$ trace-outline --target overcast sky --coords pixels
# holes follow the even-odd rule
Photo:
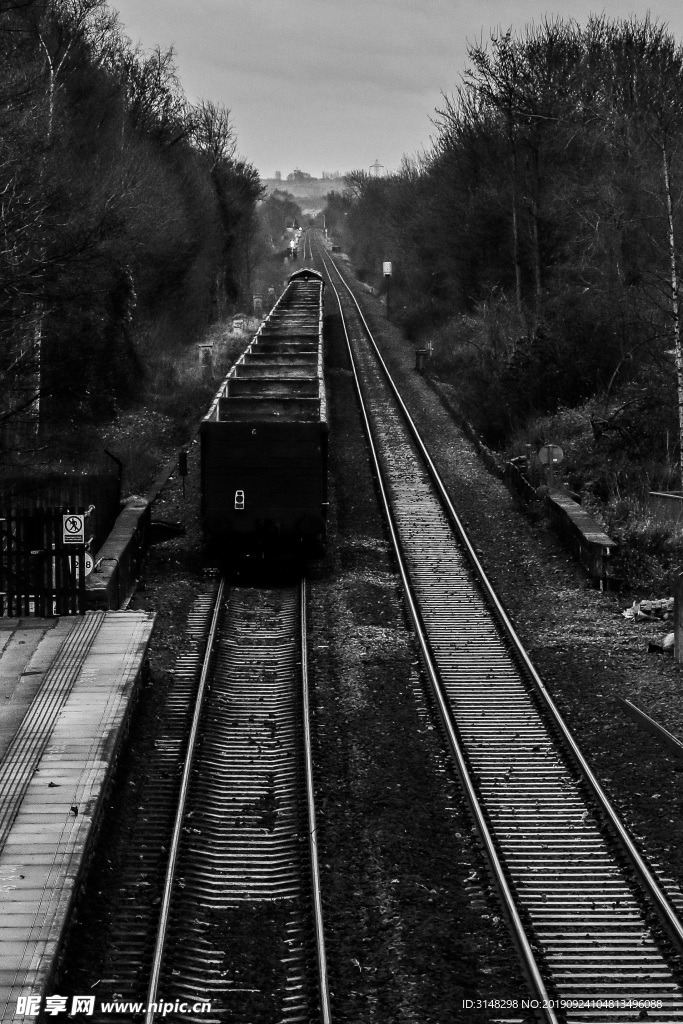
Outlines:
[[[174,45],[182,85],[191,101],[203,97],[228,106],[232,112],[240,154],[256,166],[265,178],[280,170],[284,176],[297,166],[319,178],[322,171],[366,169],[377,159],[390,170],[396,169],[403,154],[413,155],[430,146],[431,120],[443,94],[453,92],[467,63],[467,43],[488,38],[492,29],[521,28],[548,15],[585,20],[590,13],[602,13],[613,18],[650,11],[653,18],[667,24],[677,39],[683,41],[683,0],[655,0],[651,3],[623,0],[544,2],[540,0],[254,0],[111,0],[130,39],[147,47]]]

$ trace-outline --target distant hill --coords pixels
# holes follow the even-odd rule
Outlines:
[[[261,183],[266,189],[267,195],[278,189],[290,193],[300,205],[304,214],[309,215],[314,215],[323,209],[325,197],[331,192],[342,192],[346,186],[343,178],[331,178],[321,179],[313,178],[289,181],[285,179],[281,180],[271,179],[261,179]]]

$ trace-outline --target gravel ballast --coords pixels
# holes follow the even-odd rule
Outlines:
[[[502,1020],[509,1014],[497,1009],[462,1009],[462,999],[521,999],[527,992],[460,789],[444,754],[440,733],[427,701],[395,567],[377,500],[342,334],[328,294],[326,370],[330,403],[331,511],[328,553],[309,572],[309,638],[324,909],[335,1021],[432,1024]],[[362,293],[360,301],[381,348],[493,584],[539,672],[598,777],[650,860],[660,861],[664,872],[681,882],[681,761],[626,716],[615,698],[626,697],[683,740],[680,668],[669,658],[648,653],[648,639],[665,631],[663,625],[625,620],[621,613],[633,598],[596,591],[544,522],[530,522],[498,479],[487,470],[428,382],[414,371],[414,349],[386,319],[381,301]],[[178,479],[171,480],[154,509],[154,516],[185,523],[187,534],[155,545],[147,558],[142,583],[130,606],[155,610],[159,617],[151,648],[151,682],[141,700],[138,729],[132,729],[129,765],[144,776],[144,754],[178,653],[191,600],[205,587],[198,523],[198,445],[193,445],[185,500]],[[106,935],[109,901],[116,896],[115,865],[125,852],[125,821],[138,810],[137,783],[129,774],[121,779],[111,812],[123,837],[100,855],[79,912],[79,936],[66,977],[75,992],[107,975]],[[85,965],[90,944],[99,959]]]
[[[665,874],[683,882],[681,802],[683,762],[626,716],[616,697],[629,699],[678,738],[683,740],[683,671],[671,657],[648,653],[648,640],[665,635],[667,623],[638,622],[624,618],[622,613],[635,595],[597,591],[545,522],[530,522],[500,480],[485,469],[470,442],[445,409],[427,380],[414,371],[415,349],[386,319],[381,301],[363,292],[358,297],[383,355],[436,464],[488,574],[534,664],[607,793],[637,837],[642,837],[648,859],[661,864]]]

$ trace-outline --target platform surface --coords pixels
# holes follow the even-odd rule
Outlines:
[[[155,617],[147,612],[97,612],[57,620],[0,620],[0,1022],[23,1021],[31,1017],[17,1012],[18,1000],[35,995],[44,1006],[44,994],[75,894],[84,857],[88,854],[113,768],[131,699],[143,665]]]
[[[78,617],[63,617],[50,619],[0,619],[0,765],[12,739],[39,689],[45,673],[61,648],[65,640],[78,621]]]

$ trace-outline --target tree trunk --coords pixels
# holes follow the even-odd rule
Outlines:
[[[513,258],[515,270],[516,294],[516,304],[520,318],[524,323],[524,318],[522,301],[521,264],[519,246],[518,201],[517,180],[517,156],[512,127],[512,114],[508,111],[508,121],[509,137],[512,160],[512,216],[513,238]]]
[[[538,151],[532,149],[532,190],[531,201],[534,279],[535,305],[535,325],[537,325],[540,316],[542,287],[539,228],[539,205],[538,201],[539,189],[539,158]]]
[[[678,294],[678,281],[675,236],[675,232],[669,163],[665,136],[661,143],[662,161],[668,220],[669,236],[669,248],[671,283],[671,303],[673,322],[674,349],[677,383],[679,434],[679,463],[681,475],[681,486],[683,486],[683,352],[681,348],[680,325],[680,316]]]
[[[33,329],[33,347],[35,351],[36,363],[35,379],[37,396],[29,414],[31,425],[35,434],[39,433],[41,425],[41,394],[43,390],[43,378],[45,370],[43,363],[43,324],[45,312],[43,300],[38,300],[35,315],[35,323]],[[54,62],[42,35],[39,35],[40,42],[45,52],[48,65],[48,113],[46,137],[47,149],[53,140],[56,91],[56,77],[60,66],[55,70]],[[40,183],[42,187],[45,177],[45,163],[46,157],[45,152],[41,159]],[[42,250],[40,254],[41,261],[45,255]]]
[[[538,225],[539,223],[538,204],[535,195],[532,199],[532,219],[533,241],[534,280],[535,292],[536,319],[539,318],[542,290],[539,231]]]

